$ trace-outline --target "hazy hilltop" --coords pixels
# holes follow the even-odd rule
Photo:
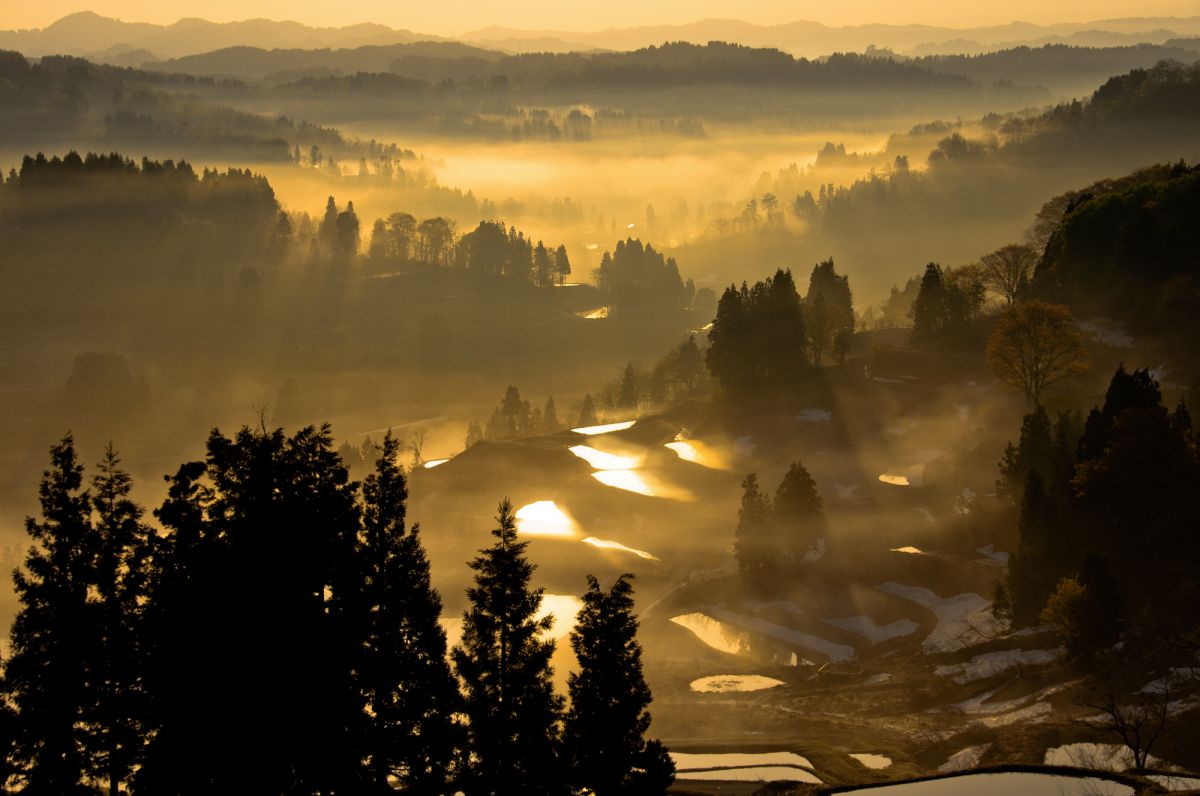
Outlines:
[[[919,55],[955,53],[975,54],[1009,47],[1060,44],[1094,47],[1115,47],[1143,43],[1162,44],[1169,40],[1200,35],[1200,17],[1142,17],[1042,25],[1024,22],[973,28],[877,24],[834,27],[811,21],[797,21],[780,25],[760,25],[732,19],[707,19],[685,24],[613,28],[597,31],[530,30],[492,25],[449,38],[369,23],[334,28],[309,26],[298,22],[257,19],[220,23],[192,17],[167,25],[121,21],[86,11],[68,15],[43,29],[0,31],[0,49],[12,49],[32,57],[50,54],[80,55],[122,65],[137,65],[155,59],[172,59],[231,47],[290,48],[346,48],[450,39],[510,53],[636,49],[669,41],[684,41],[701,44],[717,40],[750,46],[775,48],[806,57],[841,51],[862,51],[872,47]]]
[[[593,32],[550,30],[529,30],[492,26],[461,34],[457,39],[503,50],[528,51],[527,45],[549,50],[557,41],[562,50],[593,49],[628,50],[668,41],[708,42],[716,39],[750,46],[778,48],[799,55],[810,56],[840,51],[862,51],[871,46],[916,54],[975,53],[1022,45],[1031,46],[1060,43],[1098,47],[1164,42],[1176,36],[1193,36],[1200,28],[1200,16],[1184,18],[1145,17],[1045,25],[1023,22],[988,27],[962,28],[921,25],[872,24],[834,27],[811,21],[797,21],[780,25],[760,25],[732,19],[707,19],[687,24],[614,28]]]
[[[311,48],[352,47],[370,44],[382,45],[440,38],[368,23],[336,28],[311,27],[297,22],[256,19],[225,23],[217,23],[197,18],[182,19],[170,25],[125,22],[86,11],[69,15],[43,29],[0,31],[0,48],[17,50],[29,56],[55,54],[115,56],[130,50],[143,50],[160,58],[172,58],[236,46]]]
[[[283,73],[307,74],[368,72],[373,73],[395,71],[394,64],[407,65],[411,69],[430,61],[466,60],[481,66],[500,60],[502,53],[456,42],[423,41],[380,45],[365,45],[353,48],[321,49],[287,48],[266,49],[261,47],[237,46],[161,61],[148,61],[140,65],[144,68],[173,73],[182,73],[200,76],[231,76],[256,80]],[[434,76],[442,77],[439,69]],[[416,77],[429,76],[418,73]]]

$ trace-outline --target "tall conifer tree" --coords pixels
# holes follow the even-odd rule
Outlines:
[[[552,626],[552,617],[536,618],[544,590],[528,585],[535,567],[526,558],[527,542],[518,541],[513,507],[507,499],[499,504],[498,527],[491,532],[497,541],[469,563],[475,574],[475,585],[467,591],[471,607],[464,613],[463,644],[453,650],[453,661],[465,688],[472,766],[465,789],[468,794],[529,794],[537,796],[567,792],[557,750],[563,699],[553,693],[551,660],[556,644],[542,636]]]

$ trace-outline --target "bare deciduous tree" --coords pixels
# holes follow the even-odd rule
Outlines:
[[[981,274],[983,285],[1002,296],[1008,306],[1013,306],[1020,290],[1027,282],[1037,261],[1037,254],[1034,248],[1028,245],[1010,244],[982,257],[981,262],[982,270]]]

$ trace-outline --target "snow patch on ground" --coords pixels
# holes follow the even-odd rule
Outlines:
[[[969,647],[984,638],[994,636],[1006,627],[1006,623],[994,616],[991,610],[991,602],[978,594],[965,593],[944,599],[927,588],[907,585],[890,581],[876,586],[878,590],[917,604],[931,611],[937,618],[937,625],[924,640],[921,645],[926,652],[950,651]]]
[[[978,723],[990,728],[996,728],[1019,723],[1027,724],[1042,723],[1046,715],[1052,713],[1053,709],[1050,703],[1042,701],[1021,709],[981,719]]]
[[[826,540],[821,538],[805,552],[802,558],[803,562],[812,563],[818,561],[823,558],[827,550]]]
[[[977,549],[976,552],[980,553],[983,557],[980,561],[980,563],[1002,566],[1006,566],[1009,561],[1009,552],[996,551],[993,544],[989,544],[985,546]]]
[[[1193,680],[1200,679],[1200,668],[1188,667],[1174,667],[1170,673],[1146,684],[1140,689],[1139,693],[1161,694],[1177,688],[1182,684]]]
[[[937,770],[942,773],[951,773],[971,769],[978,766],[983,756],[991,746],[991,742],[985,744],[967,747],[951,755]]]
[[[1066,651],[1063,646],[1051,649],[1037,650],[1024,650],[1020,649],[997,651],[976,656],[967,662],[936,667],[934,673],[939,676],[950,677],[956,683],[963,684],[994,677],[1012,668],[1019,666],[1038,666],[1052,662],[1063,656]]]
[[[774,766],[796,766],[806,768],[814,768],[807,758],[792,752],[744,753],[686,753],[670,752],[671,757],[680,771],[699,770],[727,767]]]
[[[1089,742],[1079,742],[1047,749],[1044,758],[1044,765],[1072,766],[1097,770],[1121,772],[1134,766],[1133,754],[1129,748],[1119,744],[1108,744]],[[1151,756],[1147,758],[1147,768],[1172,768],[1159,758]]]
[[[830,661],[843,662],[854,660],[855,653],[852,647],[835,643],[819,637],[757,618],[733,612],[723,608],[713,607],[705,611],[713,618],[732,626],[737,627],[795,646],[806,648],[824,654]]]
[[[853,617],[821,620],[830,625],[866,637],[873,643],[877,643],[903,636],[910,635],[919,629],[919,624],[909,619],[901,619],[883,626],[878,625],[873,618],[866,616],[855,616]]]

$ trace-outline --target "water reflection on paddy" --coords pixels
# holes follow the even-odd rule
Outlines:
[[[621,455],[604,451],[585,445],[578,445],[567,448],[572,454],[582,459],[597,470],[630,470],[639,467],[642,462],[642,457],[636,456]]]
[[[635,549],[613,540],[609,540],[599,539],[595,537],[586,537],[582,541],[587,544],[600,549],[606,549],[631,553],[647,560],[660,561],[657,557],[647,551]]]
[[[578,529],[573,519],[559,508],[555,502],[550,500],[544,500],[525,505],[516,511],[515,516],[518,532],[526,535],[568,537],[575,536]]]
[[[632,427],[636,422],[636,420],[625,421],[571,429],[573,432],[585,435],[596,435],[625,430]]]

